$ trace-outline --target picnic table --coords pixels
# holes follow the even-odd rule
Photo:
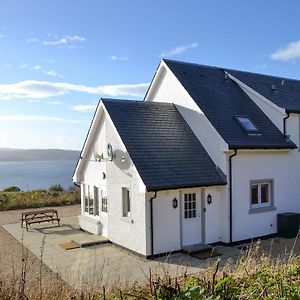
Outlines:
[[[23,227],[24,222],[26,226],[26,230],[28,231],[28,227],[30,224],[46,222],[52,222],[56,221],[60,227],[60,218],[58,217],[58,213],[56,209],[45,209],[43,210],[38,210],[30,211],[22,213],[21,222],[21,227]]]

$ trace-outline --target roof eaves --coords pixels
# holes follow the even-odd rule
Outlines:
[[[188,185],[164,186],[148,186],[146,189],[147,192],[163,191],[168,190],[172,190],[185,189],[201,187],[220,186],[227,185],[227,181],[225,180],[226,181],[221,180],[223,181],[219,181],[207,183],[203,183]]]

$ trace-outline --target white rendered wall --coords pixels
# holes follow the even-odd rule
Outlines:
[[[107,162],[107,185],[108,207],[108,237],[112,242],[127,248],[143,255],[146,255],[146,210],[145,187],[125,148],[111,122],[106,122],[106,142],[112,144],[116,157],[112,162]],[[131,204],[131,218],[122,216],[123,212],[122,201],[122,187],[126,187],[130,190]],[[124,155],[125,162],[121,162]]]
[[[289,152],[285,151],[266,151],[256,152],[252,151],[244,152],[240,152],[232,159],[233,171],[233,241],[236,241],[271,234],[277,232],[277,214],[285,212],[300,212],[300,202],[299,198],[300,190],[300,158],[297,149]],[[276,210],[267,212],[249,213],[250,205],[250,180],[263,180],[272,178],[274,187],[274,203]]]
[[[206,208],[205,219],[205,243],[213,243],[223,241],[223,230],[226,223],[227,214],[223,211],[224,200],[226,189],[225,187],[209,187],[207,188],[200,188],[165,191],[158,191],[156,197],[153,201],[153,232],[154,254],[164,253],[182,249],[183,232],[182,227],[183,210],[181,208],[180,201],[183,201],[183,197],[184,193],[197,193],[197,197],[201,195],[201,190],[204,189],[204,207]],[[151,248],[150,213],[150,205],[147,205],[147,238],[148,244],[147,251],[147,255],[151,255]],[[175,197],[179,202],[177,208],[173,208],[172,202]],[[212,197],[212,202],[209,206],[206,199],[209,193]],[[148,202],[153,193],[146,193]],[[197,206],[197,216],[201,211],[201,207]],[[190,228],[190,230],[200,230],[200,228]]]
[[[204,199],[206,212],[205,215],[205,243],[213,243],[221,241],[226,241],[226,235],[223,229],[227,227],[228,222],[227,213],[226,215],[227,210],[223,208],[226,201],[226,187],[209,187],[205,189],[205,195]],[[208,204],[207,197],[209,194],[212,196],[212,200],[211,204]]]
[[[191,128],[212,159],[224,172],[226,168],[226,161],[223,152],[227,149],[227,145],[194,101],[180,83],[171,71],[162,68],[160,75],[155,83],[155,85],[151,93],[147,96],[145,100],[148,101],[165,102],[174,103],[185,120]]]
[[[180,202],[180,195],[179,191],[161,191],[157,193],[157,197],[153,201],[153,232],[154,254],[164,253],[179,250],[181,249],[180,228],[180,204],[178,201],[178,206],[175,210],[172,205],[172,200],[176,197]]]
[[[290,114],[289,118],[286,121],[286,129],[287,133],[290,137],[290,138],[299,148],[300,142],[299,140],[300,136],[300,132],[299,134],[300,128],[300,119],[299,114]],[[300,157],[299,158],[300,160]]]

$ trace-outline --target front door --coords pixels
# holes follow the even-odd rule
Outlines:
[[[186,192],[182,193],[181,205],[182,231],[182,246],[186,246],[198,244],[203,243],[202,225],[201,218],[202,213],[201,196],[201,192],[190,191],[192,192]]]

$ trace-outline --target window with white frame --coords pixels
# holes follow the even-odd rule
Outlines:
[[[84,199],[84,209],[85,213],[92,215],[99,215],[99,190],[97,187],[88,185],[83,185],[84,193],[83,191]]]
[[[94,214],[95,216],[99,216],[99,188],[95,186],[94,187]]]
[[[130,193],[129,189],[123,187],[122,190],[122,196],[123,212],[123,217],[130,217],[131,211],[131,206]]]
[[[107,198],[106,196],[102,196],[101,203],[101,211],[107,213],[108,209],[107,208],[107,201],[108,203]]]
[[[196,193],[187,193],[189,194],[184,194],[184,216],[186,219],[189,218],[195,218],[196,216]]]
[[[264,209],[273,207],[272,182],[272,180],[263,180],[261,181],[251,181],[250,184],[250,190],[251,188],[250,195],[250,209],[255,211],[256,210]]]

